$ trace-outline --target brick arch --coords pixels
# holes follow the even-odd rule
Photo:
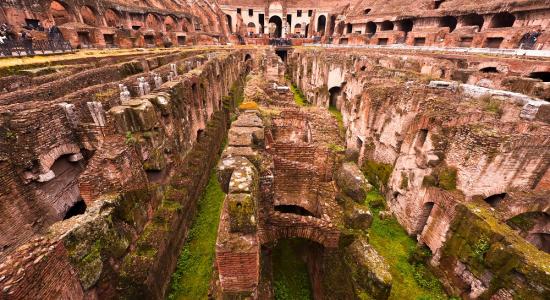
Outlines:
[[[147,29],[152,29],[158,31],[161,29],[161,25],[160,27],[161,22],[159,16],[156,16],[158,15],[152,13],[148,13],[145,17],[145,24]]]
[[[179,31],[177,17],[171,15],[167,15],[164,19],[164,23],[166,31]]]
[[[80,14],[82,18],[83,23],[90,26],[98,26],[98,15],[97,10],[93,7],[89,5],[83,5],[80,9]]]
[[[39,157],[40,168],[43,173],[49,171],[51,167],[58,158],[64,155],[80,153],[80,148],[78,145],[71,143],[66,143],[68,144],[63,144],[52,149],[48,153],[44,154]]]
[[[280,239],[300,238],[316,242],[326,248],[337,248],[339,243],[340,231],[334,225],[327,221],[318,218],[277,212],[271,212],[268,217],[265,226],[260,227],[260,242],[263,244],[274,242]]]
[[[121,16],[119,12],[113,9],[111,9],[109,8],[104,11],[103,15],[105,19],[107,26],[111,27],[115,27],[121,24]]]
[[[74,21],[75,17],[75,10],[65,2],[61,0],[55,0],[50,2],[49,7],[49,13],[55,24],[57,26],[70,22]]]

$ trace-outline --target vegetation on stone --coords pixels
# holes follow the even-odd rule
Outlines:
[[[168,298],[173,299],[206,299],[212,274],[212,269],[215,252],[215,244],[221,208],[225,196],[214,172],[212,172],[209,183],[203,196],[198,203],[198,210],[196,218],[191,228],[186,242],[177,263],[176,271],[172,276],[170,292]]]
[[[375,160],[366,160],[361,167],[361,169],[365,175],[369,183],[379,190],[387,186],[390,176],[393,170],[393,166],[390,164],[386,164],[374,161]]]
[[[305,241],[296,239],[297,240],[282,240],[278,242],[272,253],[274,298],[277,300],[306,300],[313,299],[311,290],[310,281],[306,264],[298,255],[297,249],[308,244]]]

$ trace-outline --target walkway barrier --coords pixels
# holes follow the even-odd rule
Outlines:
[[[74,50],[68,41],[60,39],[49,39],[47,40],[38,40],[32,41],[32,53],[27,53],[28,45],[26,41],[11,40],[5,41],[0,46],[0,56],[8,57],[13,56],[21,56],[37,54],[49,54],[59,52],[71,52]]]
[[[503,49],[481,48],[448,47],[422,46],[410,46],[401,44],[385,45],[350,45],[344,44],[340,45],[332,44],[316,44],[308,43],[303,46],[308,46],[330,48],[343,48],[366,49],[385,49],[402,50],[425,51],[435,51],[450,52],[474,54],[482,54],[505,55],[515,56],[536,57],[550,57],[550,50],[537,50],[515,49]]]

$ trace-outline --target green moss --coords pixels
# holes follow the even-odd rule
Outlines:
[[[336,120],[338,122],[339,132],[340,130],[340,135],[343,136],[345,135],[346,130],[344,126],[343,117],[342,113],[337,109],[336,108],[331,106],[330,108],[329,106],[329,111]]]
[[[483,261],[484,259],[485,254],[486,254],[490,247],[490,243],[489,239],[485,236],[481,236],[476,242],[473,246],[472,252],[474,257],[478,259],[479,261]]]
[[[370,208],[377,209],[381,209],[385,207],[385,200],[383,196],[377,191],[376,190],[372,190],[367,193],[366,199],[366,203]]]
[[[372,160],[366,160],[361,167],[362,171],[369,182],[371,184],[378,190],[382,187],[386,187],[393,169],[393,165],[389,164],[380,163]]]
[[[197,216],[189,232],[187,240],[178,260],[176,271],[172,276],[170,292],[168,298],[171,299],[207,299],[208,291],[212,274],[212,266],[215,254],[215,245],[221,208],[225,196],[217,179],[215,172],[212,172],[206,191],[199,201]]]
[[[295,87],[294,83],[290,83],[290,88],[294,96],[294,100],[297,105],[302,107],[307,106],[307,101],[301,90],[296,86]]]
[[[334,152],[342,152],[346,150],[344,146],[332,143],[330,143],[329,145],[328,143],[328,148]]]
[[[517,228],[523,231],[528,231],[535,225],[535,221],[530,213],[525,213],[514,217],[508,220],[507,223],[510,227]]]
[[[444,166],[435,169],[431,175],[428,175],[423,178],[422,186],[427,187],[438,187],[445,190],[451,191],[456,190],[457,170],[455,168]]]
[[[299,257],[297,248],[304,248],[304,240],[281,240],[273,250],[272,263],[273,261],[273,278],[274,298],[277,300],[293,300],[312,299],[312,295],[307,267],[307,264]]]
[[[393,300],[410,299],[448,299],[444,291],[441,284],[425,265],[417,260],[412,259],[417,251],[417,242],[407,234],[395,218],[380,220],[378,213],[380,208],[375,206],[371,206],[374,216],[373,223],[369,231],[369,242],[380,255],[384,257],[386,261],[390,266],[390,270],[393,280],[392,289],[389,299]],[[368,200],[381,197],[381,195],[375,196],[372,191],[367,198],[368,203],[372,203]]]
[[[405,172],[401,172],[401,179],[400,188],[405,190],[408,189],[408,184],[409,180],[407,174]]]

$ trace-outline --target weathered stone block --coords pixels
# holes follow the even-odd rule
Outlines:
[[[346,221],[347,226],[356,229],[366,229],[370,227],[372,223],[373,218],[372,214],[368,208],[368,207],[360,205],[354,203],[350,203],[349,207],[347,208],[345,213]]]
[[[351,269],[352,274],[351,275],[356,285],[363,289],[374,299],[387,299],[390,295],[392,284],[392,277],[389,271],[389,267],[382,256],[380,256],[372,246],[368,244],[366,240],[362,238],[357,239],[346,249],[345,258]]]
[[[228,204],[228,208],[230,223],[230,231],[234,232],[251,233],[256,231],[256,206],[254,197],[250,194],[245,194],[242,193],[238,194],[229,194],[226,199]]]
[[[221,185],[222,189],[226,194],[229,193],[229,185],[232,175],[236,168],[245,167],[254,167],[246,158],[238,156],[228,157],[224,158],[218,163],[217,170],[218,179]]]
[[[257,127],[236,127],[234,126],[229,130],[228,143],[231,146],[253,146],[257,145],[259,146],[263,145],[264,141],[264,132],[263,128]]]
[[[367,194],[372,188],[359,168],[356,164],[351,162],[346,162],[340,167],[336,173],[336,182],[339,187],[343,192],[354,200],[358,203],[364,203]]]

